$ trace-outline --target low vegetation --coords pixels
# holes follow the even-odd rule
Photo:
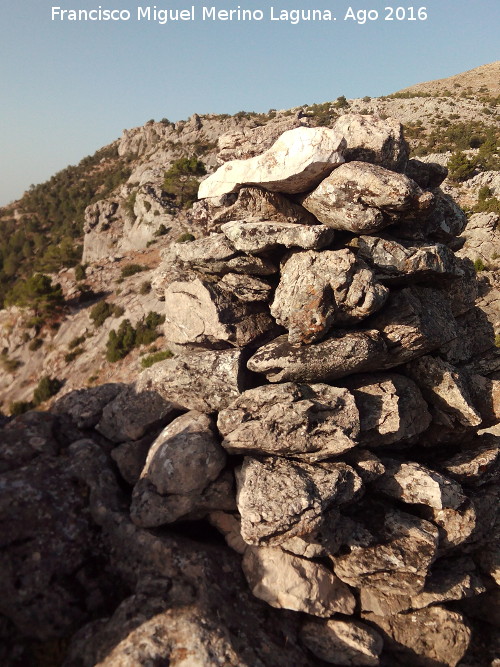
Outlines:
[[[161,350],[145,356],[141,360],[141,366],[144,368],[148,368],[157,363],[162,361],[174,357],[173,353],[169,350]]]
[[[163,185],[164,194],[168,197],[180,208],[190,208],[196,200],[200,181],[199,177],[206,174],[206,169],[204,164],[195,156],[188,158],[181,158],[175,161],[165,174]]]
[[[157,313],[150,311],[146,317],[141,319],[135,327],[125,318],[116,331],[114,329],[110,331],[106,347],[106,359],[110,362],[114,363],[127,356],[133,349],[144,345],[148,345],[158,338],[159,334],[157,327],[164,322],[165,318]]]

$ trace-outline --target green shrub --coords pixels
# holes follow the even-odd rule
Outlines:
[[[485,186],[479,190],[478,197],[478,202],[472,209],[474,213],[484,212],[489,213],[494,213],[500,216],[500,200],[494,196],[490,188]]]
[[[52,315],[61,308],[64,301],[62,291],[59,284],[53,285],[50,276],[38,273],[25,280],[17,282],[10,292],[8,292],[5,298],[6,305],[16,305],[22,307],[28,307],[33,309],[37,315]]]
[[[112,308],[112,313],[115,318],[121,317],[124,314],[125,310],[122,306],[118,305],[113,305]]]
[[[164,322],[165,318],[157,313],[150,311],[147,316],[139,321],[134,329],[130,322],[127,318],[122,322],[117,331],[111,329],[106,346],[106,359],[111,362],[116,362],[128,355],[131,350],[142,345],[148,345],[158,338],[159,334],[156,329],[158,325]]]
[[[75,279],[78,281],[85,279],[86,275],[86,267],[81,264],[77,264],[75,268]]]
[[[196,201],[199,184],[199,176],[206,175],[206,170],[205,165],[195,156],[188,158],[181,158],[175,161],[165,175],[163,183],[163,190],[165,194],[175,201],[176,205],[183,208],[189,208]]]
[[[35,338],[33,339],[32,339],[28,347],[29,351],[35,351],[37,350],[43,345],[44,341],[42,338]]]
[[[124,206],[125,209],[128,214],[133,218],[135,217],[135,213],[134,210],[137,194],[137,190],[136,192],[135,190],[130,193],[125,201]]]
[[[93,322],[95,327],[98,328],[102,325],[107,318],[111,316],[113,310],[111,305],[105,301],[101,301],[91,308],[90,314],[90,318]]]
[[[137,264],[127,264],[122,268],[121,273],[121,278],[124,278],[132,276],[147,269],[147,267]]]
[[[344,108],[349,107],[349,103],[344,95],[340,95],[342,96],[339,96],[334,104],[335,108]]]
[[[181,234],[176,240],[177,243],[181,243],[190,242],[195,240],[195,236],[188,232],[184,232],[186,233]]]
[[[66,363],[70,363],[84,352],[84,349],[81,347],[76,347],[76,348],[69,352],[65,355],[64,359]]]
[[[58,393],[61,388],[63,383],[57,379],[46,376],[39,381],[33,395],[33,401],[35,405],[39,405]]]
[[[141,359],[141,366],[144,368],[149,368],[154,364],[159,362],[173,357],[173,353],[169,350],[162,350],[149,355],[145,356]]]
[[[9,408],[9,412],[11,416],[18,416],[34,408],[34,405],[32,401],[15,401],[10,403]]]
[[[476,272],[480,272],[486,269],[486,266],[481,258],[477,258],[474,262],[474,267],[476,271]]]
[[[83,335],[73,338],[68,345],[68,349],[71,350],[79,346],[85,342],[86,338],[84,335]]]
[[[23,365],[20,360],[14,359],[9,358],[7,354],[4,351],[0,356],[0,363],[5,372],[12,373],[16,371],[19,367]]]
[[[470,160],[462,151],[455,151],[448,161],[447,165],[449,172],[449,177],[452,181],[459,182],[466,180],[472,176],[476,167],[476,160]]]
[[[169,231],[166,226],[162,223],[154,233],[153,235],[154,237],[158,237],[166,235],[168,232]]]

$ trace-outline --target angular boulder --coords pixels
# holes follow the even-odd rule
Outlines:
[[[431,416],[427,410],[427,406],[417,385],[410,379],[402,375],[394,373],[378,374],[370,375],[361,375],[346,379],[341,383],[353,393],[360,415],[360,433],[359,440],[365,446],[369,447],[386,446],[392,444],[404,442],[413,442],[417,436],[424,432],[430,424]]]
[[[232,294],[240,301],[251,302],[267,302],[272,291],[272,286],[263,279],[248,275],[243,275],[235,273],[227,273],[222,277],[218,283],[219,288]]]
[[[275,326],[265,306],[261,304],[242,302],[228,292],[222,290],[214,283],[197,279],[187,282],[174,282],[165,291],[165,333],[169,342],[182,345],[190,345],[194,347],[217,348],[230,347],[231,345],[244,346],[268,332],[272,331]]]
[[[248,369],[258,373],[263,373],[270,382],[294,381],[299,382],[329,382],[359,372],[378,370],[386,366],[388,362],[387,347],[381,334],[375,330],[354,331],[336,330],[334,335],[318,343],[298,347],[290,344],[287,336],[281,336],[261,347],[247,362]]]
[[[344,250],[318,252],[314,251],[294,252],[282,265],[280,282],[276,290],[271,309],[271,313],[277,322],[289,330],[289,341],[293,344],[306,344],[318,341],[325,336],[331,327],[356,323],[380,309],[387,299],[388,290],[376,281],[373,272],[349,250]]]
[[[323,180],[317,188],[302,200],[302,205],[322,223],[335,229],[350,231],[356,233],[374,233],[395,222],[397,216],[411,210],[425,210],[431,206],[434,197],[429,193],[424,193],[416,183],[407,177],[379,166],[358,161],[345,163]]]
[[[322,513],[329,507],[339,505],[350,501],[358,494],[362,487],[361,480],[351,467],[344,463],[324,462],[313,465],[291,461],[276,457],[270,457],[262,460],[246,457],[237,476],[237,504],[242,520],[241,533],[244,540],[251,545],[278,545],[290,537],[311,533],[322,522]]]
[[[374,629],[367,625],[359,622],[333,619],[323,621],[315,620],[308,620],[302,625],[300,636],[306,647],[319,659],[338,666],[375,666],[380,664],[379,657],[383,648],[383,639]]]
[[[245,369],[241,351],[235,348],[227,350],[205,350],[177,357],[156,363],[140,375],[137,384],[138,390],[154,392],[165,399],[189,409],[208,413],[226,408],[245,388]]]
[[[419,211],[409,213],[405,219],[396,222],[390,232],[398,238],[416,240],[424,242],[435,241],[446,243],[450,242],[464,231],[467,224],[467,218],[464,212],[449,195],[447,195],[438,188],[432,191],[434,205],[427,215],[423,215]]]
[[[280,246],[288,248],[296,247],[306,249],[318,250],[330,244],[333,240],[334,230],[323,225],[302,225],[295,223],[281,223],[269,221],[260,221],[256,222],[248,219],[227,222],[221,226],[221,230],[237,250],[251,254],[270,251]]]
[[[331,129],[322,127],[312,128],[300,127],[283,133],[275,143],[265,152],[247,160],[234,160],[227,162],[200,184],[198,198],[213,197],[237,191],[244,185],[257,185],[269,191],[291,194],[305,192],[316,186],[336,167],[344,161],[343,154],[346,144],[345,139]]]
[[[404,171],[409,156],[409,146],[404,138],[402,125],[396,119],[388,118],[384,120],[370,115],[352,114],[344,114],[335,121],[333,128],[340,135],[345,137],[347,145],[344,155],[346,162],[359,161],[376,164],[394,171]]]
[[[243,571],[253,594],[274,607],[304,612],[318,617],[329,617],[336,613],[353,614],[355,607],[355,599],[349,588],[336,577],[323,565],[285,553],[280,548],[259,547],[246,549],[242,563]]]
[[[345,389],[341,389],[324,384],[300,385],[292,383],[267,385],[246,391],[230,405],[219,413],[218,428],[224,438],[222,445],[230,454],[277,455],[313,462],[338,455],[356,446],[359,432],[359,416],[353,396]]]

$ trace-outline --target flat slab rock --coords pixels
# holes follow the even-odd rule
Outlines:
[[[395,171],[404,171],[409,156],[409,146],[404,138],[402,125],[396,120],[392,118],[382,119],[371,115],[351,114],[344,114],[337,119],[333,127],[339,134],[344,136],[347,142],[347,148],[344,154],[346,161],[361,161],[376,164]]]
[[[385,646],[402,664],[410,664],[416,667],[435,667],[439,665],[454,667],[458,664],[466,652],[471,638],[471,631],[462,615],[439,606],[432,606],[425,609],[403,614],[383,617],[368,613],[364,617],[377,627],[382,634]]]
[[[464,276],[464,270],[456,259],[452,250],[443,244],[425,245],[418,246],[404,245],[392,239],[364,235],[357,238],[358,256],[374,269],[378,279],[385,281],[403,281],[435,277],[452,278],[459,278]]]
[[[314,616],[329,617],[335,613],[352,614],[355,608],[355,599],[349,588],[329,571],[325,566],[287,553],[278,548],[265,547],[261,548],[249,547],[245,552],[242,563],[243,571],[253,594],[274,607],[304,612]]]
[[[237,504],[241,517],[241,533],[244,540],[251,545],[277,545],[291,537],[312,532],[322,520],[322,513],[329,507],[336,506],[350,501],[359,493],[362,487],[361,479],[352,468],[344,463],[328,462],[317,463],[313,465],[291,461],[276,457],[269,457],[261,460],[246,457],[241,468],[237,474]]]
[[[212,282],[196,279],[188,282],[177,281],[170,284],[165,293],[165,334],[170,343],[190,345],[208,348],[227,347],[233,345],[244,346],[275,327],[265,305],[240,301],[231,293],[220,288]]]
[[[401,462],[384,458],[383,462],[386,469],[385,474],[377,479],[374,485],[377,490],[390,497],[406,503],[427,505],[437,510],[448,508],[455,509],[459,508],[466,499],[461,487],[458,483],[451,480],[439,473],[419,463],[411,462]]]
[[[221,226],[221,230],[237,250],[250,254],[269,251],[281,246],[289,248],[296,247],[317,250],[329,245],[333,241],[334,230],[323,225],[302,225],[295,223],[281,223],[269,221],[258,222],[246,219],[244,220],[236,220],[225,223]]]
[[[379,665],[379,657],[383,648],[383,639],[374,629],[367,625],[359,622],[333,619],[323,621],[317,620],[308,620],[302,625],[300,636],[306,647],[318,658],[332,664],[345,666],[360,667],[365,666],[370,667]]]
[[[355,373],[378,370],[387,366],[389,357],[385,341],[378,330],[353,331],[335,330],[335,334],[317,343],[298,347],[291,344],[286,336],[281,336],[261,347],[257,351],[247,362],[248,369],[258,373],[263,373],[270,382],[327,382],[336,380]]]
[[[318,252],[314,251],[295,252],[282,264],[280,281],[271,306],[271,313],[278,323],[287,328],[290,344],[305,344],[316,342],[325,336],[333,326],[341,327],[359,322],[382,307],[388,296],[388,290],[376,280],[373,272],[349,250],[344,250]]]
[[[335,229],[350,231],[356,233],[374,233],[395,222],[396,216],[411,210],[423,211],[430,207],[434,199],[432,194],[424,191],[413,181],[406,176],[391,171],[380,166],[359,161],[353,161],[342,165],[321,182],[319,186],[302,200],[303,207],[315,215],[320,222]]]
[[[241,394],[245,385],[244,373],[245,369],[241,351],[236,348],[226,350],[205,350],[177,357],[156,363],[140,375],[137,384],[138,390],[154,392],[162,397],[186,408],[208,413],[224,409]]]
[[[284,132],[274,144],[265,152],[247,160],[232,160],[226,163],[200,184],[198,198],[213,197],[236,191],[245,185],[258,185],[270,191],[292,194],[308,191],[314,187],[336,167],[344,161],[343,155],[346,145],[346,140],[332,129],[322,127],[314,128],[300,127]]]
[[[394,373],[380,373],[369,375],[357,375],[342,382],[353,394],[360,413],[360,433],[359,440],[366,447],[386,446],[400,442],[410,442],[427,429],[431,421],[431,417],[418,386],[410,379],[402,375]]]
[[[302,385],[291,383],[267,385],[246,391],[230,405],[219,413],[218,428],[224,438],[222,445],[230,454],[273,454],[312,462],[338,455],[356,446],[359,432],[359,416],[353,396],[345,389],[341,389],[324,384]]]

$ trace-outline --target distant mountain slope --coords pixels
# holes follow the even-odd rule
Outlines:
[[[458,96],[461,92],[466,92],[470,94],[479,94],[483,93],[492,96],[496,96],[500,95],[500,60],[499,60],[450,77],[424,82],[403,89],[398,93],[427,93],[433,95],[440,94],[447,90]]]

